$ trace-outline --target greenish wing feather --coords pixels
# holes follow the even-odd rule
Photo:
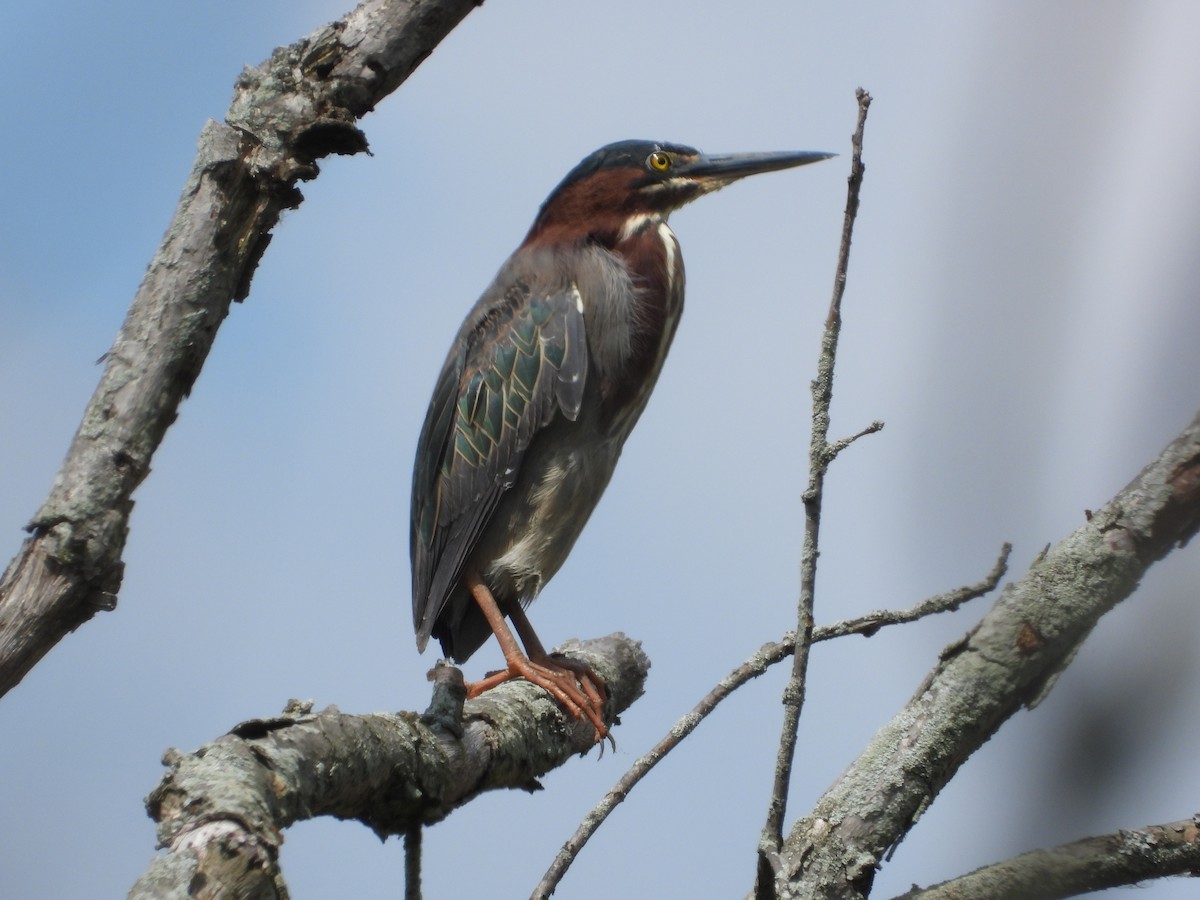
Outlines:
[[[418,447],[417,468],[414,479],[412,544],[414,589],[414,622],[420,643],[428,637],[464,566],[487,526],[501,497],[519,478],[522,459],[534,436],[560,413],[573,421],[580,410],[587,372],[587,348],[581,297],[575,288],[548,294],[534,292],[525,284],[515,284],[495,304],[485,310],[465,335],[465,345],[447,361],[434,395]]]

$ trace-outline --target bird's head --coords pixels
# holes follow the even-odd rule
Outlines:
[[[627,140],[607,145],[592,153],[571,170],[543,204],[527,239],[583,239],[600,231],[626,231],[630,223],[650,219],[665,219],[669,213],[706,193],[710,193],[746,176],[804,165],[829,158],[835,154],[816,152],[781,152],[708,155],[685,145],[639,140]]]

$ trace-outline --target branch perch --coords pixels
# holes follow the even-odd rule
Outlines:
[[[166,853],[156,857],[130,893],[131,900],[216,896],[196,892],[198,885],[221,886],[229,897],[287,897],[277,862],[282,830],[298,820],[324,815],[361,821],[382,837],[410,834],[414,828],[438,821],[483,792],[501,788],[540,790],[537,778],[595,746],[592,726],[565,713],[544,691],[525,681],[510,681],[465,704],[461,680],[438,676],[429,712],[346,715],[332,707],[318,713],[292,703],[281,717],[247,722],[207,746],[187,755],[172,750],[163,761],[171,768],[146,801]],[[594,641],[570,642],[561,649],[587,664],[605,680],[609,695],[608,725],[641,695],[650,664],[637,641],[617,633]]]

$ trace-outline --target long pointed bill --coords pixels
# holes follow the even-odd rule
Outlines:
[[[819,152],[768,152],[718,155],[702,155],[694,161],[676,169],[674,174],[678,177],[692,179],[709,192],[746,176],[806,165],[833,157],[838,154]]]

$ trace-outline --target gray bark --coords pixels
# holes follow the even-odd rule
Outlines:
[[[1051,900],[1119,886],[1131,885],[1144,879],[1197,874],[1200,870],[1200,814],[1190,819],[1094,837],[1048,849],[1029,852],[926,889],[915,888],[895,900],[988,900],[999,897],[1018,897],[1024,900]]]
[[[961,766],[1011,715],[1040,701],[1104,613],[1132,594],[1148,567],[1191,538],[1200,526],[1200,419],[1199,415],[1132,482],[1061,543],[1044,553],[1022,578],[1006,586],[996,604],[964,638],[946,648],[910,703],[879,731],[862,754],[820,799],[812,812],[794,825],[780,854],[772,859],[776,897],[862,898],[868,896],[876,869]]]
[[[281,717],[244,723],[216,741],[188,755],[172,751],[164,761],[170,769],[146,801],[166,853],[156,857],[130,893],[131,899],[192,897],[271,898],[287,896],[277,862],[282,830],[296,821],[322,815],[361,821],[383,838],[436,822],[483,792],[503,788],[539,790],[538,777],[595,746],[594,730],[588,720],[571,718],[542,689],[522,680],[506,683],[463,705],[465,691],[459,670],[447,666],[434,670],[435,696],[428,712],[344,715],[334,707],[315,714],[303,707],[290,708]],[[642,694],[650,663],[638,643],[620,634],[592,641],[568,643],[562,650],[589,665],[607,684],[608,700],[606,720],[609,725]]]
[[[282,211],[302,202],[297,183],[317,176],[316,160],[332,153],[365,152],[368,142],[354,124],[405,79],[476,3],[472,0],[416,0],[403,4],[366,0],[347,16],[272,54],[268,61],[242,73],[225,123],[209,122],[201,134],[196,160],[173,219],[136,295],[121,331],[106,358],[106,368],[47,500],[27,527],[31,534],[0,580],[0,697],[14,686],[60,640],[99,611],[114,609],[123,574],[122,557],[135,490],[149,472],[151,459],[201,369],[231,302],[245,298],[254,272]]]

